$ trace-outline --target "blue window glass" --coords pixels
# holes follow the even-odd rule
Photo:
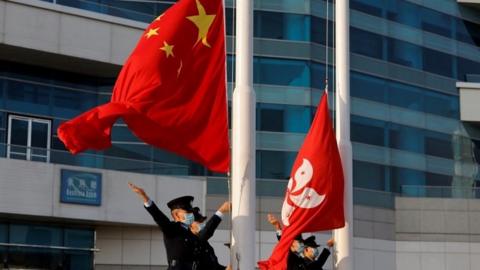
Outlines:
[[[81,229],[64,229],[64,246],[68,247],[83,248],[93,248],[94,246],[94,234],[93,230]]]
[[[8,243],[8,226],[9,225],[0,223],[0,243]],[[2,246],[0,246],[0,262],[2,262],[7,259],[6,256],[6,248]]]
[[[6,84],[7,97],[6,108],[14,111],[26,113],[43,114],[49,114],[50,93],[51,91],[50,87],[28,83],[21,82],[15,81],[7,81]]]
[[[374,145],[382,146],[386,146],[386,133],[385,122],[371,119],[352,115],[351,118],[351,137],[352,141]]]
[[[312,42],[324,45],[326,45],[326,38],[327,40],[326,32],[327,22],[325,19],[313,16],[311,18],[311,34],[310,34]],[[331,48],[334,40],[333,35],[334,31],[334,22],[330,21],[329,20],[328,27],[329,25],[328,38],[328,46]]]
[[[234,80],[235,76],[235,57],[231,55],[227,55],[227,65],[226,63],[227,68],[227,72],[226,77],[227,75],[227,80],[228,82],[232,82]]]
[[[310,87],[310,74],[309,65],[306,61],[282,59],[266,58],[254,58],[254,83],[277,85],[286,85],[291,86]]]
[[[225,11],[225,25],[227,37],[228,36],[234,35],[232,34],[235,33],[233,18],[234,19],[235,17],[235,9],[231,8],[226,8]]]
[[[321,64],[316,62],[311,62],[311,86],[312,88],[321,89],[325,89],[325,75],[326,77],[325,70],[325,64]],[[330,79],[333,78],[333,74],[332,69],[329,65],[328,70],[328,75]],[[333,82],[331,80],[330,83],[330,89],[332,89]]]
[[[433,73],[449,77],[453,77],[454,57],[451,55],[439,52],[431,49],[423,48],[423,60],[424,70]]]
[[[388,98],[389,104],[401,107],[419,111],[424,111],[424,99],[422,91],[415,87],[399,83],[393,82],[389,82],[388,87]]]
[[[383,6],[384,5],[383,0],[351,0],[350,3],[351,8],[356,10],[376,16],[380,17],[382,16],[382,12]]]
[[[422,91],[425,96],[425,112],[429,113],[457,119],[459,118],[459,100],[458,96],[454,96],[440,93],[431,91]]]
[[[479,46],[480,46],[480,25],[469,21],[467,21],[457,18],[456,21],[456,36],[457,40],[474,45]]]
[[[64,254],[64,261],[66,262],[66,266],[65,264],[62,269],[77,270],[90,269],[94,269],[93,264],[93,259],[92,252],[84,251],[66,251]]]
[[[264,131],[286,132],[307,133],[310,126],[312,112],[311,107],[305,106],[284,105],[259,103],[257,106],[258,111],[257,116],[257,129]]]
[[[276,131],[280,132],[284,130],[284,111],[282,108],[278,108],[282,105],[278,105],[262,104],[263,105],[258,104],[257,107],[261,106],[259,114],[260,121],[257,121],[257,126],[258,124],[260,130],[265,131]]]
[[[462,81],[466,81],[467,79],[469,74],[480,74],[480,64],[479,62],[475,62],[461,57],[457,57],[457,78]]]
[[[296,157],[296,153],[294,152],[271,151],[263,150],[257,150],[257,177],[261,178],[272,179],[288,179],[290,175],[290,170]]]
[[[139,142],[139,140],[130,130],[127,126],[124,126],[114,125],[112,129],[112,136],[111,134],[112,141],[117,142]]]
[[[5,112],[0,111],[0,129],[5,129],[7,125],[7,121],[6,114]]]
[[[425,131],[425,154],[435,156],[451,159],[453,158],[452,140],[451,135],[428,131]]]
[[[417,196],[421,196],[425,194],[424,188],[418,186],[425,186],[425,172],[411,169],[390,166],[390,171],[392,191],[398,193],[409,195]]]
[[[422,30],[438,34],[447,37],[451,37],[452,33],[452,21],[454,18],[446,14],[435,11],[431,9],[426,8],[422,8],[420,17],[422,21]]]
[[[104,151],[105,155],[110,156],[123,158],[143,160],[151,160],[151,147],[145,144],[137,144],[119,143],[115,143],[109,148]]]
[[[388,48],[388,58],[387,56],[388,61],[413,68],[422,69],[422,48],[413,44],[395,39],[387,38]]]
[[[254,36],[258,37],[276,39],[291,40],[306,41],[310,40],[310,20],[309,16],[294,14],[289,14],[276,12],[260,11],[254,11]]]
[[[62,232],[60,228],[37,225],[34,225],[10,224],[9,239],[11,243],[26,244],[40,245],[55,246],[62,246]]]
[[[351,27],[350,30],[351,37],[350,46],[352,52],[371,57],[379,59],[383,59],[384,44],[383,39],[381,35],[376,34],[353,27]]]
[[[385,190],[386,168],[385,166],[379,164],[375,164],[361,161],[353,160],[353,172],[354,170],[353,179],[354,187],[369,189],[380,190]]]
[[[452,176],[440,174],[433,173],[427,172],[426,175],[426,185],[429,186],[436,186],[447,187],[451,186],[452,182]]]
[[[371,100],[384,103],[387,102],[386,93],[387,95],[387,80],[374,77],[354,72],[352,72],[351,81],[351,95],[355,97]]]
[[[419,29],[421,22],[421,16],[419,16],[420,10],[419,6],[412,3],[406,1],[392,0],[386,0],[387,8],[387,19],[403,24],[411,26]]]
[[[53,111],[53,115],[64,118],[72,118],[98,105],[97,101],[98,95],[93,93],[89,93],[76,91],[70,91],[63,89],[54,89],[52,95],[53,93],[53,102],[52,107]]]
[[[419,153],[423,153],[425,148],[424,143],[424,135],[422,130],[411,127],[390,123],[389,146],[393,148]]]

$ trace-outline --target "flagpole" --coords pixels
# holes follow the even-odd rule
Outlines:
[[[353,270],[353,252],[352,248],[353,242],[353,200],[352,161],[352,145],[350,139],[350,73],[349,28],[349,0],[336,0],[335,14],[336,16],[336,46],[335,51],[336,61],[335,65],[336,69],[336,135],[343,166],[345,182],[344,200],[345,214],[345,227],[334,231],[336,243],[336,268],[339,270]]]
[[[236,68],[235,88],[233,93],[232,128],[232,225],[231,253],[232,268],[246,270],[255,268],[255,203],[256,199],[255,184],[255,124],[256,100],[253,85],[253,0],[237,0],[236,5]]]

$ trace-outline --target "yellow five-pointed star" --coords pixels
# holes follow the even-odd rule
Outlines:
[[[155,28],[153,29],[149,29],[149,30],[145,35],[145,36],[147,39],[151,37],[151,36],[158,35],[158,32],[159,28]]]
[[[196,0],[196,3],[197,9],[199,13],[198,15],[192,16],[187,17],[187,19],[193,22],[198,29],[198,38],[196,43],[197,43],[201,40],[204,45],[208,47],[212,47],[208,44],[207,37],[208,31],[216,16],[217,15],[207,15],[204,8],[200,2],[199,0]]]
[[[171,56],[174,57],[173,50],[174,45],[169,45],[165,40],[164,42],[164,46],[161,48],[159,49],[165,51],[166,55],[167,58]]]

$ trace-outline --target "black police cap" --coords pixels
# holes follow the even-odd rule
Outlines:
[[[200,213],[200,209],[198,207],[194,207],[193,210],[194,217],[194,221],[198,222],[202,222],[206,220],[207,218],[208,217],[204,216]]]
[[[191,204],[194,199],[192,196],[183,196],[174,199],[168,202],[167,205],[171,210],[180,209],[182,209],[188,211],[193,211],[192,206]]]
[[[315,242],[315,235],[314,237],[313,235],[309,237],[304,240],[303,242],[305,246],[311,247],[315,248],[320,246]]]

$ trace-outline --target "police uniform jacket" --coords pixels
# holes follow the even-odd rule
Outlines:
[[[328,258],[330,254],[330,252],[328,249],[324,248],[321,253],[319,257],[316,260],[312,261],[305,259],[304,268],[301,269],[312,270],[322,270],[324,265]]]
[[[149,206],[145,207],[163,232],[164,238],[164,242],[166,249],[167,257],[169,265],[168,270],[189,270],[196,269],[196,265],[198,261],[197,255],[199,247],[199,239],[187,228],[180,222],[171,221],[162,211],[160,211],[154,202]]]
[[[212,237],[216,229],[221,222],[221,218],[217,215],[213,215],[207,222],[204,229],[200,231],[198,236],[200,244],[199,261],[199,265],[198,270],[222,270],[226,269],[226,267],[218,263],[218,259],[215,254],[213,247],[208,243],[208,239]]]

